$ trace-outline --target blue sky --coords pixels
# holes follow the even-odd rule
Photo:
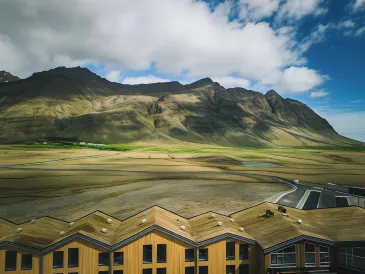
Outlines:
[[[111,81],[132,84],[178,80],[182,83],[188,83],[208,76],[227,88],[237,86],[264,92],[274,89],[284,97],[294,98],[305,103],[330,122],[340,134],[365,142],[365,68],[365,0],[167,0],[105,1],[102,6],[98,0],[75,0],[72,6],[60,1],[26,0],[3,0],[0,12],[0,60],[1,68],[21,77],[28,77],[31,73],[60,66],[84,66]]]

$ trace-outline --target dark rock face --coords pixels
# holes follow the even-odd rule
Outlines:
[[[306,105],[294,100],[284,98],[272,90],[265,94],[241,88],[226,89],[207,77],[188,85],[183,85],[178,82],[159,83],[139,85],[125,85],[110,82],[84,68],[70,68],[60,67],[51,70],[37,73],[26,79],[7,83],[0,83],[0,143],[20,142],[42,138],[74,138],[78,140],[120,143],[146,139],[175,139],[193,142],[231,145],[270,146],[274,145],[289,146],[320,144],[356,144],[356,142],[338,135],[329,123],[319,116]]]
[[[20,78],[11,74],[8,72],[4,71],[0,71],[0,83],[4,83],[20,80]]]

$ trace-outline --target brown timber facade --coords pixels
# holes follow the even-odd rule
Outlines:
[[[251,274],[318,273],[341,273],[348,274],[365,272],[365,210],[355,207],[336,209],[318,209],[310,212],[296,209],[287,208],[286,216],[277,210],[277,204],[263,203],[251,208],[226,216],[210,212],[187,219],[157,206],[152,207],[125,220],[119,220],[101,212],[95,212],[71,223],[47,217],[43,217],[23,224],[15,224],[0,218],[0,274],[209,274]],[[329,226],[322,221],[322,216],[328,216]],[[274,216],[268,216],[264,213],[269,209],[273,212]],[[338,218],[339,222],[331,222],[330,218]],[[298,223],[299,217],[303,223]]]

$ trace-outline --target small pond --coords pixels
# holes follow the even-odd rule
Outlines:
[[[248,167],[279,167],[280,165],[272,163],[256,162],[242,162],[242,165]]]

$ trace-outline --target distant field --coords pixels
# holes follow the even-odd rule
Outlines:
[[[174,147],[148,146],[130,146],[118,145],[127,149],[123,151],[102,151],[88,148],[79,149],[14,146],[0,146],[0,166],[9,166],[22,169],[0,168],[0,216],[16,221],[24,221],[36,216],[49,215],[66,219],[75,219],[94,210],[99,209],[122,218],[126,217],[153,204],[158,204],[186,216],[190,216],[210,210],[214,210],[223,213],[230,213],[262,201],[289,189],[287,186],[273,182],[267,179],[260,179],[237,174],[224,174],[225,171],[241,171],[253,174],[273,175],[289,179],[298,179],[305,183],[318,186],[328,182],[365,186],[365,153],[359,150],[355,151],[340,149],[258,149],[214,147],[205,146],[197,147],[188,146]],[[262,162],[279,164],[279,167],[244,167],[241,162]]]

